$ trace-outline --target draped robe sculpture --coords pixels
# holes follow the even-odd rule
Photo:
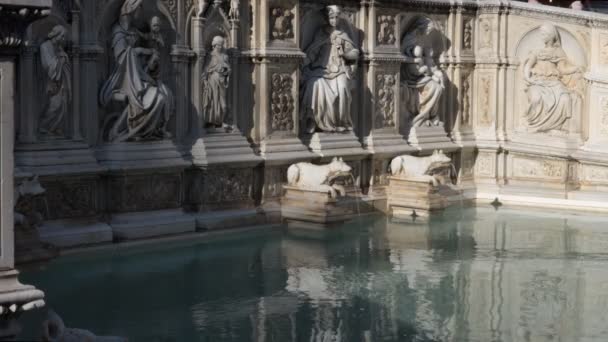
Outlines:
[[[173,97],[171,92],[161,80],[146,72],[150,58],[155,58],[155,49],[143,47],[145,38],[133,25],[133,18],[138,15],[143,0],[125,0],[121,9],[120,17],[112,29],[111,45],[116,66],[110,77],[102,87],[100,95],[100,103],[105,107],[110,107],[112,103],[120,103],[124,108],[110,129],[108,136],[110,141],[115,142],[151,140],[156,140],[164,138],[170,138],[171,134],[167,130],[167,125],[173,113]]]
[[[40,46],[40,59],[43,71],[46,77],[46,93],[48,97],[48,101],[43,112],[40,123],[39,128],[40,133],[47,135],[63,135],[64,126],[65,120],[68,114],[72,96],[71,68],[68,56],[64,49],[66,38],[66,29],[60,25],[56,25],[49,33],[46,40]]]
[[[566,123],[574,116],[580,113],[582,97],[582,68],[572,64],[569,60],[561,46],[561,37],[555,26],[551,24],[546,24],[541,26],[539,30],[545,46],[541,49],[532,51],[524,63],[523,72],[523,78],[526,85],[526,92],[528,96],[529,105],[525,114],[528,132],[534,132],[567,131]]]
[[[434,25],[429,18],[419,17],[413,25],[412,29],[405,35],[403,43],[406,56],[411,58],[414,63],[407,65],[404,69],[402,88],[404,107],[409,117],[412,118],[412,127],[431,126],[438,126],[442,124],[439,118],[438,114],[441,97],[445,89],[445,77],[443,71],[436,65],[433,48],[429,46],[432,42],[430,41],[431,34],[435,29]]]
[[[351,82],[354,66],[358,59],[360,53],[351,38],[343,31],[337,29],[339,11],[338,6],[328,6],[327,11],[329,25],[325,29],[319,30],[314,40],[306,50],[306,57],[304,61],[301,105],[304,127],[308,133],[312,133],[316,130],[327,132],[342,132],[352,130],[352,121],[350,113],[352,100],[351,89]]]
[[[220,36],[215,36],[212,42],[212,49],[206,68],[202,75],[203,89],[202,102],[203,100],[203,109],[204,127],[208,129],[213,128],[223,128],[228,132],[231,126],[225,122],[227,111],[227,101],[226,97],[231,73],[231,68],[228,55],[224,52],[224,38]]]

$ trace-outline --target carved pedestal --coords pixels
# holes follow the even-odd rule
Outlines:
[[[352,155],[358,155],[365,154],[360,142],[353,132],[347,132],[345,133],[316,133],[306,138],[305,140],[311,151],[320,155],[323,157],[331,157],[335,156],[346,157]]]
[[[401,218],[408,218],[412,216],[428,217],[432,212],[441,210],[447,208],[450,204],[449,196],[457,195],[457,192],[444,185],[434,186],[426,179],[412,177],[408,178],[396,177],[390,177],[388,193],[388,201],[389,211],[394,217]]]
[[[449,138],[442,123],[441,125],[428,127],[423,126],[421,127],[413,127],[410,131],[408,138],[410,144],[416,147],[426,149],[448,149],[451,147],[455,147],[455,145]]]
[[[285,194],[282,200],[282,218],[291,226],[298,226],[298,228],[309,228],[318,229],[331,228],[339,225],[350,219],[355,213],[350,207],[346,198],[332,198],[328,192],[311,190],[306,190],[291,186],[284,186]]]
[[[98,163],[93,152],[85,142],[76,142],[64,140],[32,144],[19,144],[15,149],[15,162],[16,166],[20,171],[27,172],[38,175],[77,174],[100,172],[103,168]]]
[[[101,165],[112,171],[139,170],[151,169],[167,167],[174,168],[185,168],[191,164],[183,155],[179,147],[174,142],[167,140],[161,141],[114,143],[105,145],[99,148],[97,152],[97,157]]]
[[[255,155],[247,139],[237,132],[231,133],[220,133],[210,134],[198,139],[193,146],[191,151],[193,162],[195,166],[206,166],[221,163],[257,163],[261,162],[261,158]]]

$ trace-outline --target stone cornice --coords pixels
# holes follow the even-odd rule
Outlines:
[[[0,0],[0,49],[5,48],[15,48],[20,46],[23,42],[23,34],[28,24],[49,14],[51,5],[51,0]]]

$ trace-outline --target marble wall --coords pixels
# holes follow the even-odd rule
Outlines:
[[[439,147],[452,155],[459,169],[459,182],[469,199],[489,199],[603,210],[608,182],[608,160],[605,148],[608,137],[608,67],[608,19],[601,14],[504,1],[411,1],[199,0],[113,0],[89,2],[56,0],[49,15],[28,25],[17,69],[15,136],[15,174],[17,183],[36,174],[47,192],[39,210],[44,215],[41,238],[64,246],[108,242],[115,238],[134,238],[236,225],[277,222],[287,166],[300,161],[326,162],[339,156],[352,166],[364,201],[385,202],[389,160],[398,155],[414,153],[428,154]]]

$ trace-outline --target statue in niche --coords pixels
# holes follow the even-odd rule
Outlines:
[[[230,0],[229,18],[233,20],[238,20],[240,19],[239,8],[240,4],[240,0]]]
[[[582,98],[582,77],[583,69],[571,63],[561,46],[561,37],[556,27],[551,24],[544,24],[538,29],[544,44],[544,48],[532,51],[524,63],[523,70],[523,78],[526,85],[526,92],[528,96],[529,106],[526,112],[527,126],[529,132],[560,132],[567,131],[566,124],[570,118],[580,114]]]
[[[65,120],[69,112],[72,94],[71,68],[68,56],[64,49],[66,41],[66,29],[60,25],[56,25],[48,34],[47,38],[40,46],[40,57],[42,68],[46,77],[46,93],[48,97],[48,101],[43,112],[40,123],[39,128],[40,133],[44,135],[62,136],[63,134]]]
[[[434,50],[432,46],[431,33],[436,29],[430,18],[420,17],[415,22],[412,28],[405,36],[403,42],[405,55],[411,58],[413,63],[407,65],[404,69],[403,82],[402,86],[403,94],[404,107],[410,117],[412,117],[412,127],[431,126],[440,126],[442,123],[439,119],[438,113],[441,97],[445,89],[445,77],[443,72],[437,65],[435,61]]]
[[[226,98],[231,72],[231,67],[229,61],[229,56],[226,54],[224,46],[225,42],[224,38],[220,36],[215,36],[212,41],[212,51],[208,62],[202,75],[203,89],[202,102],[204,127],[209,130],[223,128],[227,133],[233,128],[225,122],[227,111],[227,102]]]
[[[119,20],[113,25],[111,43],[116,65],[110,77],[103,86],[100,93],[100,101],[103,107],[110,107],[114,102],[123,108],[110,130],[108,137],[110,141],[116,142],[152,140],[158,140],[172,137],[167,128],[168,122],[173,113],[173,94],[159,78],[160,61],[158,48],[162,47],[160,36],[160,22],[157,18],[150,21],[150,34],[144,34],[134,27],[134,20],[140,16],[143,0],[125,0],[121,8]]]
[[[351,90],[351,79],[360,54],[353,41],[345,32],[337,28],[340,11],[339,6],[327,6],[327,13],[328,27],[318,31],[312,43],[305,51],[306,55],[304,62],[302,76],[303,80],[302,87],[302,112],[306,133],[313,133],[317,130],[328,132],[342,132],[352,130],[352,121],[350,113],[352,99]]]

